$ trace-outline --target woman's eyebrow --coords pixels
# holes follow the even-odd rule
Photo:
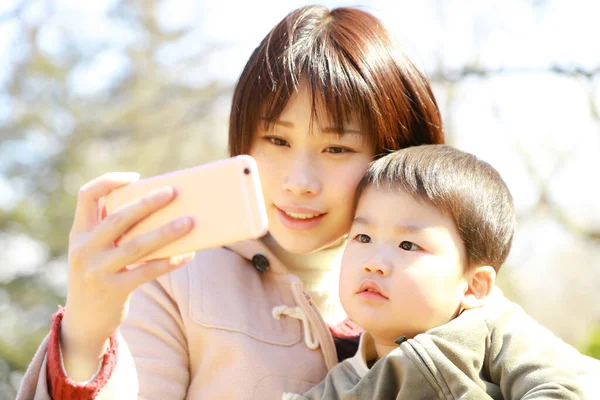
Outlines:
[[[322,129],[321,130],[322,133],[340,135],[341,133],[348,134],[355,134],[362,135],[362,132],[360,130],[352,128],[345,128],[342,130],[337,127],[333,126],[329,126]],[[275,120],[271,122],[276,125],[279,125],[286,128],[293,128],[296,126],[291,122],[283,120]]]
[[[280,125],[287,128],[294,128],[295,125],[293,123],[285,121],[279,120],[275,120],[271,122],[276,125]]]
[[[351,129],[345,128],[342,130],[336,127],[327,127],[321,130],[323,131],[321,132],[326,133],[336,134],[338,135],[342,133],[347,134],[361,134],[363,133],[359,130],[350,128]]]

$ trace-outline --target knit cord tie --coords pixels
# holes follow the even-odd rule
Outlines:
[[[283,315],[300,320],[302,323],[305,334],[304,338],[306,344],[308,348],[314,350],[319,347],[319,343],[317,339],[313,337],[313,333],[311,327],[311,325],[309,321],[301,307],[290,307],[286,305],[280,305],[272,308],[272,315],[277,321]]]

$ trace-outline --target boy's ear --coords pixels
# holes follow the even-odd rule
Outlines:
[[[483,306],[491,292],[495,282],[496,276],[496,272],[494,268],[490,266],[481,266],[475,268],[467,273],[465,277],[467,286],[464,293],[461,307],[466,310]]]

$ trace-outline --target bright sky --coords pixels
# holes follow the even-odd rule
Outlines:
[[[545,1],[533,11],[529,2],[518,0],[491,0],[487,1],[465,0],[460,2],[432,0],[416,1],[364,0],[360,2],[330,1],[318,2],[330,7],[345,5],[359,6],[376,15],[404,42],[408,51],[426,69],[431,70],[440,57],[446,67],[457,68],[476,60],[482,67],[544,68],[551,63],[567,67],[578,66],[590,69],[600,64],[600,52],[592,51],[600,34],[600,24],[595,23],[600,11],[600,3],[583,0]],[[177,48],[177,56],[194,53],[209,43],[221,43],[230,45],[214,57],[206,78],[216,77],[232,81],[236,78],[249,54],[271,27],[292,9],[310,3],[303,1],[256,0],[248,3],[235,0],[206,1],[188,0],[170,0],[163,2],[157,13],[160,24],[166,28],[193,27],[193,32]],[[119,57],[119,49],[135,38],[130,29],[117,23],[105,14],[117,0],[86,2],[71,0],[62,0],[53,5],[55,11],[40,35],[40,43],[49,54],[61,52],[61,35],[75,37],[82,46],[101,43],[112,43],[110,51],[100,54],[82,71],[77,72],[77,86],[86,81],[90,91],[101,87],[101,82],[90,83],[89,74],[109,80],[124,66]],[[0,23],[0,55],[18,56],[10,46],[15,40],[15,24],[8,22]],[[33,1],[25,13],[26,20],[34,21],[45,15],[45,1]],[[14,9],[22,0],[3,0],[0,4],[0,15]]]

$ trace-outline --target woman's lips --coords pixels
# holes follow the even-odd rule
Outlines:
[[[304,230],[311,229],[319,225],[327,213],[322,213],[318,211],[310,209],[295,207],[280,208],[276,206],[277,213],[282,224],[289,229],[300,230]]]

